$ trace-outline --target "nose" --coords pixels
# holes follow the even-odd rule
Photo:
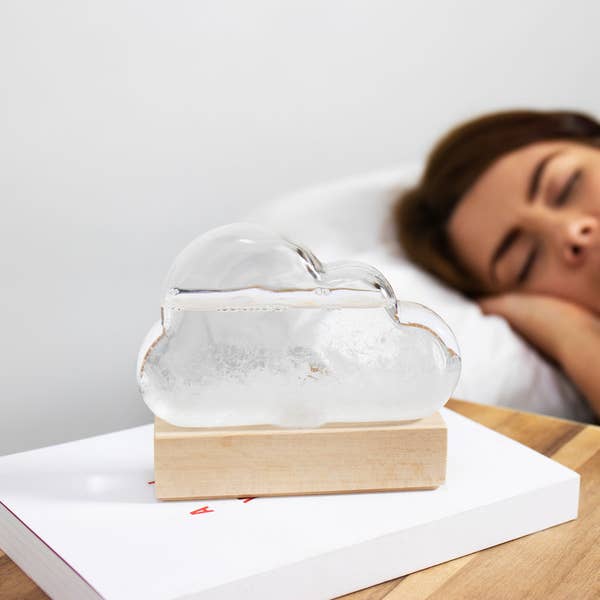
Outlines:
[[[563,226],[562,253],[564,260],[570,265],[578,265],[584,261],[588,250],[597,240],[599,229],[599,222],[595,217],[589,216],[577,216],[566,220]]]

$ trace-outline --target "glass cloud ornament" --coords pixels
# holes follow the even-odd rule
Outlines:
[[[143,399],[156,416],[174,425],[185,427],[216,427],[267,424],[289,427],[318,427],[326,423],[338,422],[411,420],[432,414],[448,400],[460,376],[460,357],[456,339],[440,316],[420,304],[398,301],[390,284],[378,270],[364,263],[341,261],[323,264],[309,250],[256,225],[236,223],[211,230],[195,239],[177,256],[166,277],[161,309],[161,319],[147,335],[138,355],[137,377]]]

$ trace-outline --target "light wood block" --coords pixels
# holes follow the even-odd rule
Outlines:
[[[447,428],[440,414],[436,413],[423,419],[406,422],[334,423],[311,429],[289,429],[265,425],[242,427],[208,428],[180,428],[156,418],[154,431],[155,469],[155,486],[157,498],[165,500],[223,498],[387,491],[436,488],[445,481],[446,465]]]

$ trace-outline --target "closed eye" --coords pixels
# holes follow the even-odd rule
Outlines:
[[[539,250],[539,246],[536,246],[529,254],[517,278],[517,285],[520,285],[524,283],[529,275],[534,264],[537,255]]]
[[[576,171],[570,176],[560,192],[553,201],[552,206],[561,206],[568,200],[571,193],[576,185],[580,179],[582,175],[581,169]]]

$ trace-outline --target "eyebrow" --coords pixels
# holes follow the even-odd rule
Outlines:
[[[540,159],[533,170],[530,179],[527,191],[526,199],[530,204],[538,193],[543,174],[549,162],[556,156],[562,152],[562,150],[558,150],[550,153]],[[495,268],[496,264],[500,259],[506,253],[521,234],[520,228],[514,227],[507,232],[498,245],[492,256],[489,269],[490,273],[490,277],[492,281],[496,281]]]

